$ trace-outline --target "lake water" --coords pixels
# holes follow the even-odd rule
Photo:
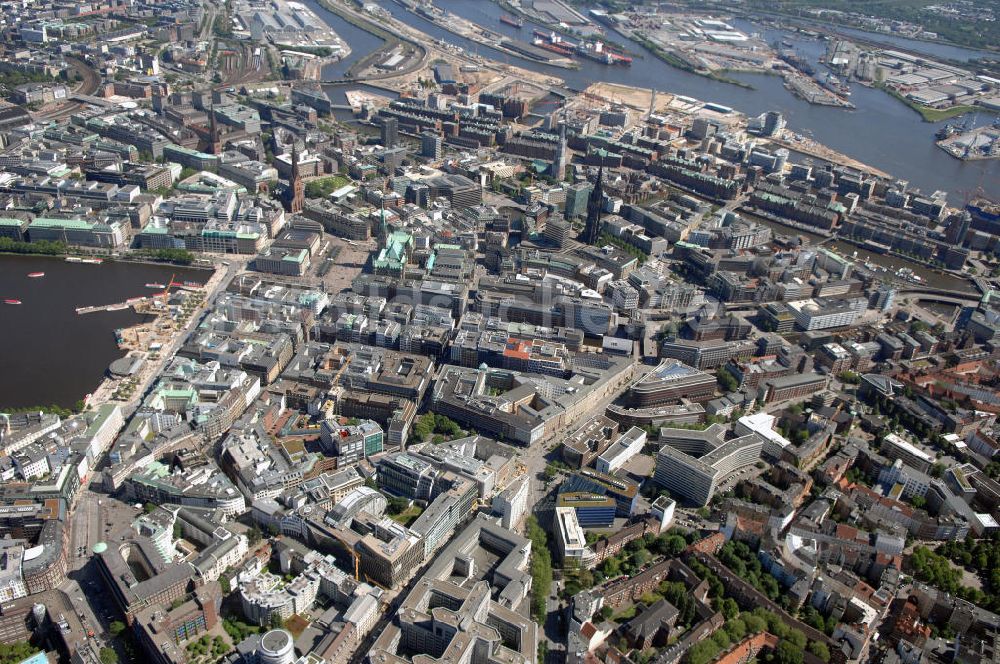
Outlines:
[[[0,255],[0,300],[15,299],[23,301],[20,305],[0,305],[0,408],[56,404],[69,407],[99,385],[109,364],[124,355],[115,342],[114,329],[143,323],[144,317],[127,310],[79,315],[74,310],[82,306],[114,304],[132,297],[149,295],[155,291],[145,287],[146,283],[167,283],[174,274],[177,281],[206,282],[211,271],[162,265],[110,262],[99,265],[68,263],[62,258],[7,255]],[[43,278],[28,278],[30,272],[45,272]]]

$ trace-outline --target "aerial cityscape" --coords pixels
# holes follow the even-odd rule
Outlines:
[[[1000,664],[1000,7],[995,0],[675,0],[19,0],[0,7],[0,664]]]

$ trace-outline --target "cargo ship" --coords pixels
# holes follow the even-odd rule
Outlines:
[[[936,132],[935,136],[937,140],[944,140],[959,132],[960,131],[959,127],[953,124],[947,124]]]
[[[546,41],[540,38],[533,39],[533,45],[539,48],[564,56],[569,57],[573,55],[574,51],[571,47],[560,43],[555,43]]]
[[[819,74],[815,75],[815,79],[818,83],[829,91],[844,97],[848,97],[852,94],[848,85],[840,81],[835,75],[829,73],[825,75]]]
[[[32,272],[27,275],[30,278],[40,278],[45,276],[45,272]]]
[[[499,19],[501,23],[520,29],[523,27],[523,20],[517,17],[514,17],[504,14]]]
[[[628,56],[617,53],[607,49],[603,43],[599,41],[586,44],[581,44],[576,47],[577,54],[581,56],[604,64],[630,66],[632,63],[632,58]]]
[[[816,73],[814,67],[809,63],[807,59],[795,51],[784,51],[779,54],[779,58],[793,67],[806,74],[807,75],[812,76]]]

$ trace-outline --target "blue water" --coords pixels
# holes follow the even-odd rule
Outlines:
[[[564,79],[569,87],[580,89],[598,80],[668,92],[720,103],[751,115],[777,109],[785,115],[789,127],[856,159],[887,172],[928,193],[939,189],[948,192],[951,204],[960,204],[970,192],[980,187],[989,195],[1000,199],[1000,166],[997,161],[961,162],[934,146],[934,132],[944,123],[925,123],[915,112],[880,91],[854,85],[852,99],[857,111],[811,105],[786,91],[779,77],[756,75],[734,75],[755,87],[751,90],[701,77],[666,65],[637,44],[616,33],[610,37],[639,55],[630,67],[613,67],[582,59],[578,70],[564,70],[520,58],[454,35],[390,0],[380,0],[380,5],[397,18],[435,38],[491,58]],[[531,41],[531,31],[538,26],[526,21],[522,30],[499,22],[503,10],[492,1],[437,0],[437,6],[510,37]],[[379,40],[306,0],[355,50],[350,59],[364,56],[362,50],[378,47]],[[763,31],[768,40],[772,36],[789,39],[813,60],[822,53],[824,43],[778,32]],[[926,44],[908,39],[905,47],[916,50]],[[939,56],[945,55],[946,45],[930,44]],[[332,69],[324,72],[325,78],[334,78]]]

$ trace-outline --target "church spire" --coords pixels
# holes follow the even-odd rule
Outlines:
[[[603,165],[601,163],[595,185],[588,199],[586,223],[584,231],[584,243],[592,245],[598,241],[600,234],[601,215],[603,204]]]
[[[209,135],[210,153],[217,155],[221,154],[221,142],[217,122],[215,110],[215,103],[213,99],[210,105],[209,118]]]
[[[294,135],[292,140],[291,163],[291,173],[286,198],[286,209],[292,213],[296,213],[301,212],[304,206],[304,185],[301,177],[299,165],[299,158],[297,145]]]

